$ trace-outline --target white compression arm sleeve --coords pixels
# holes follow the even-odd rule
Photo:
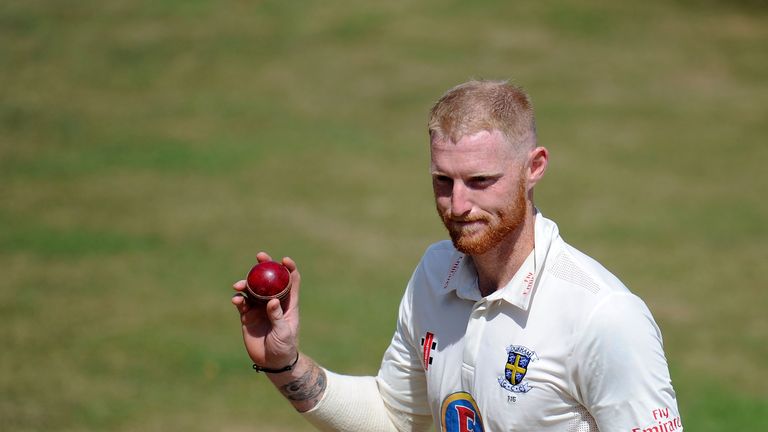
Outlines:
[[[316,406],[302,415],[320,431],[363,432],[415,432],[428,430],[432,423],[432,416],[415,415],[397,410],[389,406],[382,400],[375,377],[351,376],[336,374],[326,370],[327,385],[324,396]]]

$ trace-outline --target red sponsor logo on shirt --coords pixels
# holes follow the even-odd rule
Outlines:
[[[637,427],[632,429],[631,432],[670,432],[682,430],[682,424],[680,416],[672,417],[671,416],[669,408],[660,408],[652,410],[651,412],[656,424],[645,427]]]
[[[524,290],[523,290],[522,294],[525,295],[529,294],[533,286],[534,282],[534,273],[532,272],[528,272],[523,281],[523,283],[525,286]]]
[[[437,345],[437,342],[434,338],[434,334],[430,332],[426,332],[425,336],[421,339],[421,343],[423,350],[423,362],[425,371],[429,369],[429,365],[431,365],[433,360],[432,354],[432,350],[436,349]]]
[[[443,289],[447,289],[448,285],[458,269],[460,264],[464,257],[463,254],[461,257],[460,255],[452,265],[450,269],[444,284]]]

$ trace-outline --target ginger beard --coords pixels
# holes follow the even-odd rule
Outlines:
[[[521,228],[525,220],[527,210],[526,189],[525,180],[522,175],[519,181],[516,195],[510,201],[509,205],[493,214],[462,217],[452,217],[449,210],[442,212],[438,207],[438,212],[450,236],[454,246],[457,250],[468,255],[482,255],[495,247],[511,233]],[[477,228],[478,224],[466,225],[467,222],[481,222],[481,228]]]

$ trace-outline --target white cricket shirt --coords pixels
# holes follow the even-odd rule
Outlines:
[[[661,333],[646,305],[600,264],[562,241],[555,223],[536,213],[534,250],[507,286],[483,299],[477,285],[477,276],[471,258],[455,250],[449,241],[439,242],[428,248],[410,280],[400,306],[397,330],[382,362],[377,379],[383,399],[395,409],[414,414],[432,415],[436,429],[448,432],[479,431],[534,431],[583,432],[591,431],[668,432],[683,430],[663,348]]]

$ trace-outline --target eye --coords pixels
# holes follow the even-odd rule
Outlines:
[[[491,186],[499,180],[499,176],[475,176],[470,178],[468,182],[469,186],[475,189],[483,189]]]
[[[433,177],[433,181],[435,184],[444,185],[451,184],[453,180],[449,177],[444,175],[434,175]]]

